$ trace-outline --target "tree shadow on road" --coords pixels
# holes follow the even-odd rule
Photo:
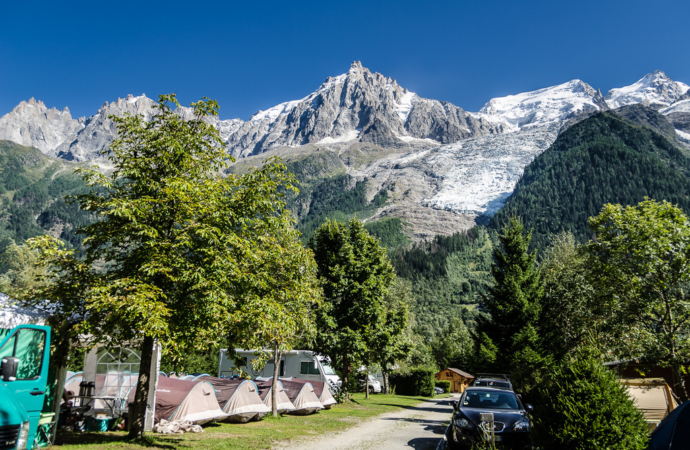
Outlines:
[[[408,445],[413,448],[417,450],[435,450],[439,443],[439,438],[415,438],[408,441]]]

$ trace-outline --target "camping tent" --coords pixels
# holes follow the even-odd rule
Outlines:
[[[222,409],[228,416],[227,421],[243,423],[248,421],[254,418],[261,417],[270,411],[260,398],[257,385],[252,380],[218,378],[206,375],[199,378],[200,381],[205,381],[213,385],[215,389],[217,399]]]
[[[646,420],[650,425],[651,429],[656,428],[657,424],[666,417],[669,413],[675,409],[677,405],[669,387],[662,378],[623,378],[619,380],[623,385],[628,386],[628,392],[634,402],[636,407],[644,414]]]
[[[286,378],[282,380],[292,381],[304,384],[309,383],[313,386],[314,392],[317,397],[325,409],[330,409],[332,405],[337,403],[332,394],[329,387],[322,381],[312,381],[296,378]]]
[[[256,384],[259,391],[259,395],[263,402],[269,409],[269,411],[272,410],[272,380],[262,381],[257,378]],[[277,408],[279,413],[282,414],[288,412],[294,411],[295,407],[287,395],[283,386],[282,382],[278,381],[277,387],[278,389],[278,403]]]
[[[324,408],[324,407],[316,394],[313,385],[305,380],[296,381],[284,380],[280,380],[288,397],[294,406],[295,410],[287,412],[290,414],[305,415],[316,412]]]
[[[193,382],[165,377],[159,377],[155,400],[155,421],[166,420],[186,420],[198,424],[204,424],[215,419],[224,420],[227,416],[221,409],[216,398],[214,386],[204,381]],[[133,403],[135,390],[131,389],[128,401]]]
[[[659,425],[652,433],[648,449],[653,450],[687,449],[690,442],[690,400],[674,409]]]

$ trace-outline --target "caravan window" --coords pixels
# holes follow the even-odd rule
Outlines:
[[[320,373],[319,369],[314,361],[302,361],[301,363],[300,374],[319,375]]]

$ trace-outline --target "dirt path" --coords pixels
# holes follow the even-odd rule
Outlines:
[[[415,406],[405,408],[393,413],[387,413],[357,425],[344,432],[328,434],[319,438],[294,442],[277,447],[277,449],[312,450],[361,450],[378,449],[393,450],[400,449],[435,450],[444,433],[452,412],[450,404],[451,397],[444,399],[433,399]]]

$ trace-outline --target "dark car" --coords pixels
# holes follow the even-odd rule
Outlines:
[[[499,388],[504,389],[513,390],[512,384],[510,381],[510,376],[507,374],[477,374],[477,376],[473,382],[471,386],[486,387]]]
[[[482,387],[468,387],[455,405],[452,423],[452,434],[449,440],[450,447],[458,449],[469,449],[475,444],[488,440],[491,435],[491,423],[488,419],[493,416],[493,432],[497,446],[517,450],[532,449],[530,434],[532,424],[528,413],[532,408],[530,404],[523,405],[519,397],[511,390]]]

